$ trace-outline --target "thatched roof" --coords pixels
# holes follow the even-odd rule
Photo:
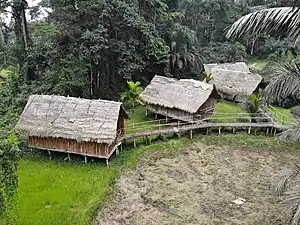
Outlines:
[[[211,95],[215,89],[213,85],[203,82],[191,79],[181,79],[181,80],[159,76],[156,75],[151,82],[145,89],[141,95],[141,99],[148,104],[158,105],[169,108],[174,108],[182,110],[191,113],[196,113],[197,111],[202,105]]]
[[[29,98],[26,106],[18,121],[16,128],[19,131],[23,132],[29,136],[46,137],[59,138],[74,139],[78,141],[82,141],[104,143],[110,143],[114,141],[116,137],[116,132],[119,115],[121,112],[125,117],[127,116],[121,105],[123,103],[103,100],[92,100],[70,97],[41,95],[32,95]]]
[[[213,79],[211,82],[215,84],[218,92],[225,98],[230,100],[243,101],[244,101],[245,97],[251,94],[255,91],[262,80],[262,78],[260,75],[251,73],[249,72],[245,72],[229,70],[213,68],[211,72]]]
[[[246,64],[245,62],[238,62],[234,63],[224,63],[216,64],[218,63],[208,64],[204,64],[204,68],[206,73],[209,74],[211,73],[213,68],[220,69],[231,70],[235,71],[250,72],[249,68]]]

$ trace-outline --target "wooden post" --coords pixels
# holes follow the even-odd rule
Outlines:
[[[235,127],[233,127],[233,135],[235,132]]]
[[[119,155],[119,148],[117,148],[116,151],[116,155]]]
[[[194,138],[193,137],[193,130],[191,128],[190,133],[190,139]]]
[[[251,134],[251,126],[249,126],[248,130],[248,134]]]
[[[161,127],[160,119],[159,121],[159,126],[158,127],[160,131],[160,125]]]
[[[276,136],[276,131],[278,130],[274,129],[274,136]]]
[[[121,141],[120,147],[120,151],[122,151],[122,143]]]
[[[266,133],[267,136],[269,133],[269,128],[268,126]]]
[[[179,124],[177,124],[179,129],[180,124],[179,119],[177,123]]]
[[[134,147],[136,147],[136,143],[135,139],[133,139]]]
[[[207,127],[206,133],[208,136],[209,132],[208,128]]]
[[[257,134],[257,129],[256,127],[254,131],[255,135]]]
[[[51,159],[52,157],[51,158],[51,153],[48,149],[49,158]]]
[[[219,135],[221,135],[221,127],[219,127]]]
[[[166,115],[166,124],[168,121],[168,117]]]
[[[155,120],[157,120],[157,114],[155,112]]]
[[[109,163],[108,158],[106,158],[106,164],[108,168]]]
[[[148,110],[146,108],[145,112],[146,118],[148,115]]]
[[[84,159],[85,157],[85,164],[87,164],[87,157],[85,155]]]
[[[69,152],[68,155],[68,160],[71,161]]]

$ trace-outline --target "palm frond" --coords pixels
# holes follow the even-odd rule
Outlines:
[[[285,131],[281,133],[280,132],[279,139],[279,140],[286,141],[300,142],[300,125],[296,125],[296,126]]]
[[[295,225],[299,225],[300,221],[300,186],[298,185],[297,185],[293,187],[291,191],[286,192],[287,198],[281,202],[285,205],[286,205],[287,211],[286,209],[287,219],[287,224]]]
[[[294,95],[295,95],[299,92],[300,86],[300,69],[296,64],[290,65],[291,64],[287,64],[283,66],[278,65],[275,73],[275,77],[271,80],[269,84],[265,89],[265,97],[268,103],[277,103],[282,101],[282,100]]]
[[[278,180],[274,183],[274,191],[276,195],[281,196],[283,195],[287,188],[289,184],[295,180],[299,175],[300,174],[300,170],[298,166],[296,164],[294,170],[290,170],[286,172],[282,175],[280,175]]]
[[[296,41],[300,34],[300,13],[299,8],[287,7],[282,7],[280,8],[271,8],[262,10],[248,14],[244,16],[235,22],[229,29],[226,35],[227,38],[236,38],[253,36],[257,36],[261,34],[269,34],[275,36],[286,36]]]

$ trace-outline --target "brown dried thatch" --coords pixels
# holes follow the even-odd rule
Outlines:
[[[103,143],[111,143],[115,140],[117,125],[120,113],[123,117],[128,117],[122,107],[122,103],[103,100],[92,100],[70,97],[41,95],[33,95],[29,97],[27,104],[16,125],[16,129],[30,136],[72,139],[81,142],[81,141]]]
[[[224,63],[216,64],[218,63],[208,64],[204,64],[204,67],[206,74],[211,74],[213,68],[214,69],[221,69],[237,71],[248,72],[250,72],[249,68],[245,62],[237,62],[235,63]]]
[[[177,79],[164,77],[156,75],[151,82],[145,89],[141,95],[141,97],[145,103],[155,105],[166,107],[171,109],[175,108],[181,110],[191,113],[196,113],[198,109],[202,106],[215,90],[214,86],[210,84],[203,82],[191,79]]]
[[[248,95],[252,94],[258,87],[262,80],[262,78],[260,75],[247,72],[228,70],[213,68],[211,72],[213,78],[210,82],[215,84],[218,92],[226,99],[233,100],[240,102],[244,101]]]

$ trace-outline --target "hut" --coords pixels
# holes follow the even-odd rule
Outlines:
[[[45,150],[78,154],[86,156],[109,159],[119,145],[117,137],[124,134],[124,119],[129,118],[121,105],[123,103],[103,100],[93,100],[70,97],[42,95],[31,95],[28,100],[27,105],[22,113],[16,126],[16,130],[24,134],[29,138],[29,147]]]
[[[204,64],[204,69],[207,75],[212,73],[212,69],[220,69],[236,71],[246,72],[250,72],[249,68],[245,62],[238,62],[234,63],[224,63],[216,64],[218,63],[208,64]]]
[[[217,90],[221,95],[225,99],[238,102],[243,102],[248,98],[246,97],[250,95],[257,91],[258,91],[260,83],[262,82],[262,78],[260,75],[249,72],[245,72],[229,70],[213,68],[211,72],[212,78],[211,83],[215,84]]]
[[[214,85],[191,79],[182,79],[180,80],[156,75],[145,89],[140,96],[146,104],[147,108],[154,113],[175,119],[184,121],[191,122],[209,117],[214,112],[215,100],[221,98],[215,89]]]
[[[205,64],[204,67],[206,74],[210,74],[213,79],[209,82],[216,85],[217,92],[225,99],[230,100],[238,102],[244,102],[248,95],[250,95],[261,87],[262,80],[263,80],[261,76],[257,74],[251,73],[248,66],[243,62],[235,62],[237,63]]]

